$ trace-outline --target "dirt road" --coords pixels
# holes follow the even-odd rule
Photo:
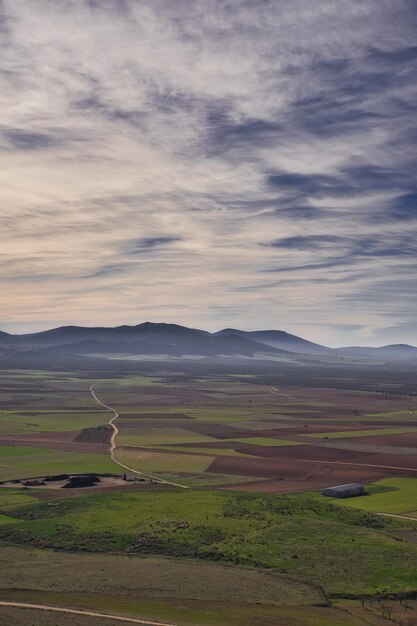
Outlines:
[[[148,626],[176,626],[173,624],[163,623],[140,619],[100,613],[99,612],[83,610],[64,608],[40,604],[36,604],[20,602],[0,601],[0,606],[27,609],[35,609],[43,611],[46,611],[91,617],[95,617],[105,619],[112,619],[113,621],[117,621],[143,625]]]
[[[386,517],[396,518],[408,520],[412,521],[417,522],[417,518],[416,517],[404,516],[405,515],[387,513],[377,512],[378,513],[373,513],[375,514]]]
[[[113,430],[110,442],[110,456],[113,462],[130,472],[146,478],[152,479],[152,480],[161,484],[166,484],[185,489],[189,488],[187,486],[165,480],[155,476],[138,471],[118,460],[116,456],[116,438],[119,431],[115,422],[119,416],[118,411],[112,407],[104,403],[97,395],[94,389],[95,385],[91,384],[89,389],[95,401],[101,406],[112,413],[113,415],[108,423],[112,428]]]

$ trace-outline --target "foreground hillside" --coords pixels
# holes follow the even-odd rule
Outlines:
[[[134,491],[129,493],[101,495],[3,507],[0,531],[0,541],[71,551],[108,552],[142,556],[146,554],[193,558],[267,568],[300,581],[308,581],[313,588],[320,588],[323,601],[335,596],[354,596],[384,591],[394,593],[417,590],[417,545],[400,540],[401,528],[407,528],[407,522],[395,521],[352,509],[339,508],[315,495],[271,496],[201,490],[180,491],[161,489],[155,492]]]

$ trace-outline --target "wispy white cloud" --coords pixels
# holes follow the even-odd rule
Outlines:
[[[415,249],[410,243],[417,229],[415,165],[416,8],[406,0],[297,1],[169,2],[165,0],[62,0],[4,0],[0,17],[0,277],[3,293],[3,318],[6,328],[38,328],[40,323],[136,323],[146,318],[217,328],[226,325],[282,327],[324,341],[339,342],[377,338],[379,330],[404,322],[407,333],[415,316],[415,298],[412,294]]]

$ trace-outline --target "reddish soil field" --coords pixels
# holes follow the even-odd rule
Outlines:
[[[210,465],[206,471],[210,473],[227,474],[231,474],[244,476],[261,477],[291,480],[304,480],[320,471],[320,466],[306,463],[302,463],[264,459],[218,456]]]
[[[122,434],[140,433],[147,430],[151,427],[153,429],[161,429],[161,431],[167,428],[177,428],[189,430],[187,421],[172,421],[167,420],[155,421],[136,421],[134,420],[126,421],[120,418],[117,421],[118,427]]]
[[[283,436],[290,437],[293,435],[304,435],[325,433],[332,432],[358,431],[365,430],[380,429],[382,425],[371,422],[357,422],[353,421],[336,424],[327,422],[304,425],[297,424],[291,427],[267,429],[262,431],[262,436],[266,435],[267,436],[280,438]],[[397,427],[397,423],[384,422],[382,426],[386,428],[393,427]],[[410,425],[415,427],[415,423]]]
[[[103,425],[96,427],[86,428],[78,432],[73,439],[74,442],[83,443],[87,443],[110,444],[111,437],[114,430],[108,425]]]
[[[384,465],[390,467],[402,468],[412,470],[414,470],[414,476],[417,477],[417,459],[416,455],[375,454],[376,455],[372,455],[372,460],[369,462],[376,465]]]
[[[312,460],[317,461],[332,461],[366,463],[373,464],[373,460],[376,455],[348,450],[310,445],[288,446],[260,446],[253,445],[246,446],[244,452],[255,456],[262,457],[285,459],[292,459],[304,461]]]
[[[390,435],[368,436],[360,437],[360,442],[366,444],[387,445],[395,447],[417,448],[417,433],[402,433],[404,434]],[[416,467],[417,465],[417,456],[416,458]]]
[[[108,454],[108,444],[98,442],[78,442],[74,439],[83,431],[78,432],[70,431],[64,431],[62,432],[50,432],[30,433],[18,435],[10,435],[0,437],[0,445],[17,446],[24,446],[46,448],[54,449],[69,452],[77,452]]]
[[[313,448],[314,452],[298,459],[294,455],[293,460],[281,458],[251,458],[218,456],[212,463],[206,471],[213,473],[219,473],[290,480],[307,480],[328,473],[333,476],[343,474],[344,478],[338,482],[350,482],[356,480],[365,473],[371,472],[372,474],[417,476],[415,456],[371,455],[360,454],[361,459],[352,460],[352,454],[357,454],[350,451]],[[330,457],[333,453],[339,457],[332,460],[324,457],[327,451]],[[298,449],[306,447],[301,445]],[[320,457],[315,460],[313,456]],[[319,452],[325,452],[320,456]]]
[[[121,413],[120,421],[136,420],[147,419],[151,419],[155,421],[160,420],[166,421],[167,419],[172,420],[172,419],[185,420],[192,420],[195,419],[185,414],[177,413],[134,413]]]
[[[250,491],[264,493],[286,493],[316,490],[333,485],[354,482],[369,484],[377,481],[388,476],[387,474],[355,470],[335,470],[327,467],[325,472],[320,476],[313,476],[305,480],[271,480],[243,483],[221,487],[218,489]]]

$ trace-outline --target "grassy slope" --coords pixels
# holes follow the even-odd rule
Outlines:
[[[399,542],[388,534],[394,522],[351,509],[343,509],[309,495],[284,497],[217,492],[207,490],[182,492],[161,490],[157,492],[102,495],[25,506],[19,509],[20,522],[0,528],[0,539],[16,542],[74,550],[111,551],[134,554],[155,554],[208,559],[240,564],[263,566],[298,579],[315,581],[331,595],[373,593],[385,588],[392,592],[417,589],[417,546]]]

